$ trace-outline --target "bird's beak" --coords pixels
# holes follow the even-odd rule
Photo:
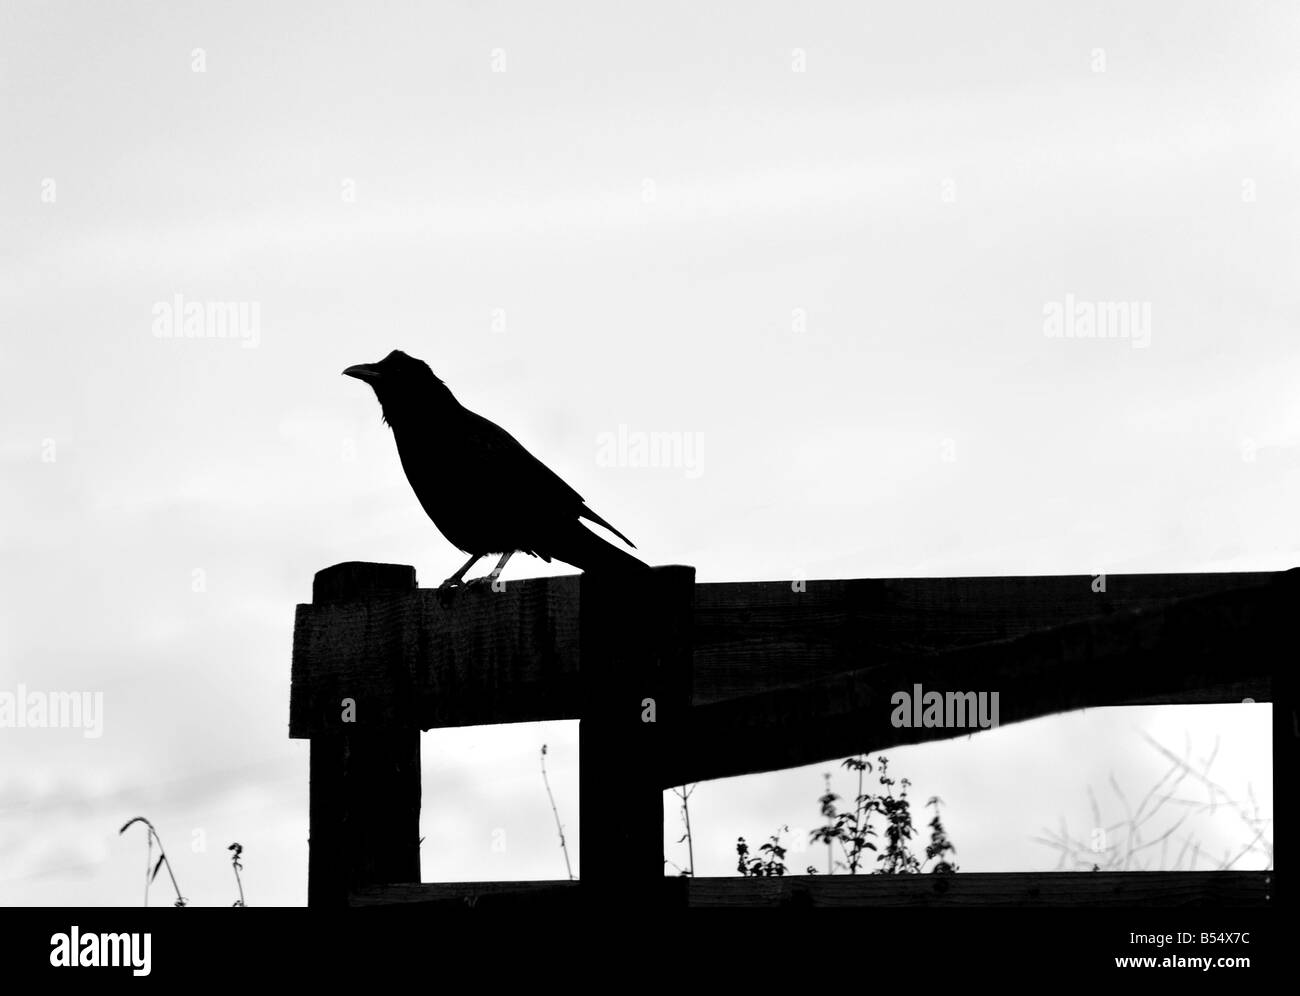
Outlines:
[[[382,377],[376,364],[359,364],[347,368],[343,371],[343,375],[350,376],[369,383],[377,382]]]

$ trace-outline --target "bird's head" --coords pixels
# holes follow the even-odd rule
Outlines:
[[[399,350],[393,350],[380,362],[350,366],[342,373],[368,383],[374,391],[383,411],[384,420],[391,425],[404,420],[410,415],[426,412],[455,402],[449,391],[427,364]]]

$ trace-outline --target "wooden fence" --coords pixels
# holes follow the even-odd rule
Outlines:
[[[1290,638],[1300,572],[1108,576],[1103,586],[1090,576],[695,583],[693,567],[664,566],[613,586],[579,575],[449,590],[419,589],[410,566],[344,562],[316,574],[312,603],[298,606],[294,634],[289,736],[311,740],[309,906],[412,904],[551,908],[612,898],[672,906],[1035,905],[1277,905],[1276,872],[1044,873],[698,879],[664,878],[662,790],[691,782],[822,762],[908,743],[967,735],[970,729],[893,725],[891,697],[900,690],[999,692],[1001,725],[1085,706],[1272,701],[1277,824],[1289,830],[1298,739]],[[561,719],[579,719],[581,882],[419,883],[420,731],[432,728]]]

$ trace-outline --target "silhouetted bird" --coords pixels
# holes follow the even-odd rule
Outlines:
[[[456,586],[478,560],[492,553],[501,557],[491,574],[477,580],[495,580],[515,552],[525,552],[548,562],[555,558],[583,570],[606,572],[649,569],[645,564],[584,527],[578,520],[585,518],[604,527],[634,548],[625,536],[585,505],[583,498],[501,427],[462,406],[426,363],[396,350],[377,363],[350,366],[342,373],[369,383],[379,400],[385,422],[392,428],[403,469],[420,503],[442,534],[471,558],[441,586]]]

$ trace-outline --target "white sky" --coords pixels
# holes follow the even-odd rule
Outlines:
[[[461,563],[412,499],[371,392],[338,372],[399,347],[428,361],[465,403],[509,428],[658,563],[693,563],[701,580],[1282,569],[1300,562],[1297,240],[1298,9],[1289,3],[991,4],[714,3],[596,4],[70,4],[9,1],[0,13],[0,532],[0,687],[104,692],[104,736],[69,730],[0,730],[0,903],[132,904],[140,900],[143,840],[115,834],[129,816],[148,815],[170,846],[183,889],[198,906],[234,901],[226,844],[243,842],[250,904],[305,901],[307,745],[285,737],[292,613],[320,567],[350,559],[413,563],[429,585]],[[1272,814],[1267,706],[1093,711],[889,753],[919,799],[938,794],[964,870],[1053,868],[1057,855],[1028,839],[1061,820],[1086,837],[1091,785],[1107,815],[1122,809],[1106,779],[1139,796],[1164,769],[1138,731],[1206,756],[1220,737],[1216,777]],[[576,736],[572,723],[426,735],[424,878],[561,878],[564,870],[536,762],[544,741],[562,814],[576,839]],[[692,799],[698,872],[730,874],[736,837],[816,824],[823,766],[702,785]],[[261,342],[155,339],[151,309],[179,292],[189,300],[257,302]],[[1151,304],[1151,344],[1045,338],[1043,307],[1066,298]],[[595,439],[618,428],[702,434],[702,471],[601,466]],[[1242,834],[1218,822],[1197,828],[1217,856]],[[547,573],[546,564],[519,559],[506,577]],[[671,796],[665,834],[679,836]]]

